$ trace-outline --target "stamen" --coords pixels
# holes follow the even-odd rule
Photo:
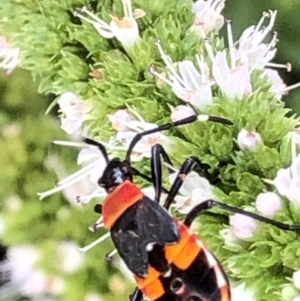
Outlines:
[[[173,63],[170,57],[164,52],[162,48],[159,40],[155,42],[156,47],[157,46],[163,60],[166,66],[170,71],[171,73],[174,77],[179,82],[184,86],[185,84],[184,82],[178,74],[176,70],[173,65]]]
[[[289,63],[283,64],[272,63],[268,63],[264,66],[269,67],[271,67],[285,69],[288,71],[286,72],[290,72],[292,71],[292,67],[291,63],[287,62]]]
[[[107,232],[106,234],[102,236],[98,239],[90,244],[82,248],[78,248],[78,250],[84,254],[85,253],[91,249],[98,244],[102,242],[108,238],[110,237],[110,232]]]
[[[206,75],[205,64],[203,55],[202,54],[199,58],[199,56],[197,53],[196,58],[197,62],[202,76],[202,80],[204,84],[208,84],[209,81],[207,76]]]
[[[67,182],[71,182],[76,178],[80,177],[80,179],[87,175],[89,170],[96,166],[96,165],[102,161],[102,158],[99,159],[93,162],[82,168],[76,172],[72,174],[66,178],[60,181],[56,184],[56,186],[60,186],[65,184]],[[82,176],[83,175],[85,176]]]
[[[191,72],[189,67],[184,69],[186,70],[188,75],[192,82],[193,82],[194,86],[199,88],[199,84],[200,85],[197,81],[195,77],[194,77],[192,72]],[[189,92],[193,92],[193,90],[189,90],[191,91],[187,91]]]
[[[87,176],[89,171],[101,161],[101,159],[99,160],[97,160],[89,165],[70,176],[63,180],[57,183],[58,186],[54,188],[47,191],[41,193],[37,193],[37,196],[38,194],[40,200],[41,200],[50,195],[63,190],[68,187],[79,181]]]
[[[124,13],[125,16],[130,18],[133,19],[132,9],[132,5],[131,0],[122,0],[123,7]]]
[[[208,37],[204,37],[204,44],[205,46],[211,61],[212,61],[213,64],[215,61],[213,50],[213,49],[210,44],[209,39]],[[203,32],[204,35],[204,31],[201,25],[201,30],[199,31]]]
[[[94,233],[95,232],[101,228],[104,227],[104,223],[97,223],[93,224],[93,225],[89,227],[89,230]]]
[[[262,16],[257,25],[255,28],[255,29],[252,35],[256,35],[260,29],[262,25],[263,24],[266,17],[270,17],[270,14],[268,12],[264,11],[262,14]]]
[[[93,198],[100,197],[105,197],[107,194],[103,189],[99,187],[95,191],[88,195],[82,196],[78,196],[76,197],[77,203],[84,205],[88,204]]]
[[[286,87],[278,91],[278,93],[279,93],[283,94],[288,92],[299,87],[300,87],[300,82],[298,83],[297,83],[293,85]]]
[[[84,143],[77,143],[79,142],[66,141],[54,140],[50,142],[52,143],[52,144],[64,146],[80,147],[86,147],[86,144]]]
[[[262,32],[260,36],[258,34],[258,40],[256,42],[257,45],[261,43],[274,26],[277,13],[277,11],[272,12],[270,9],[268,14],[266,11],[266,16],[270,18],[268,26],[265,27]]]
[[[169,169],[175,171],[173,172],[178,172],[179,170],[173,166],[167,163],[168,162],[163,162],[163,165],[167,167]]]
[[[89,230],[92,232],[94,232],[98,230],[99,228],[104,227],[103,220],[103,216],[101,216],[93,225],[89,227]]]
[[[107,254],[106,254],[105,258],[107,259],[105,260],[111,260],[114,255],[117,254],[118,250],[117,252],[117,249],[114,249],[113,251]]]
[[[105,22],[99,18],[94,14],[89,11],[86,6],[83,6],[81,10],[81,12],[83,12],[90,16],[92,20],[93,18],[94,20],[94,21],[87,18],[86,18],[80,14],[77,13],[77,16],[81,18],[83,17],[85,21],[89,22],[89,23],[94,25],[95,21],[97,23],[105,29],[111,31],[110,26]]]
[[[235,63],[236,63],[235,55],[234,51],[235,49],[233,45],[234,44],[233,41],[232,29],[231,24],[231,20],[226,20],[227,24],[227,34],[228,38],[229,50],[230,56],[231,70],[235,69],[236,65]]]
[[[154,67],[152,65],[149,69],[149,72],[153,75],[157,77],[169,85],[172,86],[173,83],[167,79],[168,78],[162,76],[162,75],[157,72],[156,71]]]
[[[129,107],[127,107],[128,110],[140,120],[138,121],[145,122],[143,118],[142,119],[141,115],[137,114],[139,113],[137,112],[131,108]]]

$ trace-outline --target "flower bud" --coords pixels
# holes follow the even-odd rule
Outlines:
[[[172,109],[171,118],[173,122],[183,119],[196,114],[194,110],[189,106],[185,105],[180,105]]]
[[[108,116],[109,119],[112,124],[113,128],[118,131],[124,131],[128,130],[128,127],[125,125],[128,123],[132,120],[132,118],[130,114],[129,114],[127,110],[118,110],[113,114]]]
[[[298,289],[300,289],[300,270],[296,271],[293,273],[293,274],[292,278],[294,286]]]
[[[230,224],[232,231],[232,232],[237,238],[242,239],[247,239],[252,237],[254,231],[256,230],[257,224],[255,220],[247,216],[240,214],[234,214],[234,215],[230,217]]]
[[[280,198],[276,193],[272,192],[264,192],[266,193],[261,193],[257,196],[256,201],[256,207],[259,213],[272,218],[281,207],[281,202]]]
[[[249,131],[245,129],[242,129],[239,133],[237,137],[237,142],[240,149],[243,150],[247,148],[254,149],[255,149],[262,140],[262,139],[259,133],[253,131]]]

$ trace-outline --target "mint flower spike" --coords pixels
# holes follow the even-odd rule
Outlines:
[[[12,48],[8,41],[4,36],[0,36],[0,68],[6,70],[6,74],[7,76],[11,74],[16,67],[20,64],[20,60],[19,56],[20,52],[19,48]]]
[[[209,70],[207,65],[204,61],[203,56],[196,55],[196,59],[200,72],[196,69],[195,65],[192,61],[188,60],[181,61],[174,64],[171,59],[163,50],[161,46],[160,41],[156,41],[156,45],[167,68],[167,71],[171,74],[164,76],[157,72],[154,68],[150,68],[150,72],[157,77],[172,87],[172,91],[174,92],[176,96],[186,102],[191,104],[198,109],[202,111],[209,105],[213,102],[211,86],[214,83],[209,80]],[[178,72],[176,69],[177,66]]]
[[[224,22],[224,17],[220,14],[225,6],[225,0],[207,0],[209,1],[197,0],[192,6],[192,11],[195,15],[195,19],[194,24],[191,28],[191,30],[199,30],[199,24],[201,24],[203,29],[206,34],[213,30],[217,31],[223,26]]]
[[[123,8],[125,16],[121,19],[111,15],[112,21],[108,24],[91,12],[84,6],[81,10],[81,12],[89,16],[89,18],[78,12],[78,11],[74,12],[74,16],[78,17],[82,20],[92,24],[101,36],[107,39],[115,38],[122,44],[124,48],[128,50],[136,43],[140,40],[139,31],[137,23],[135,19],[137,19],[144,16],[146,13],[139,9],[134,12],[133,13],[131,0],[122,0]]]
[[[283,168],[278,171],[276,176],[274,180],[264,179],[265,182],[275,186],[276,189],[280,195],[284,196],[296,206],[300,208],[300,154],[297,155],[297,147],[296,138],[297,133],[293,132],[291,135],[292,151],[292,165],[288,168]]]

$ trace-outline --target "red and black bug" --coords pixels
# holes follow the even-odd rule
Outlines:
[[[137,134],[130,144],[125,160],[115,159],[109,160],[105,147],[96,141],[89,139],[85,139],[86,143],[97,146],[103,154],[107,162],[107,166],[99,180],[99,185],[105,188],[108,194],[102,205],[95,205],[95,211],[103,215],[104,226],[110,229],[111,237],[120,256],[135,277],[138,287],[130,297],[130,301],[141,301],[144,294],[150,301],[231,301],[229,282],[220,262],[204,245],[200,238],[189,229],[194,219],[206,210],[216,207],[232,212],[246,215],[284,230],[300,230],[300,225],[289,225],[272,220],[253,213],[212,200],[208,200],[194,207],[187,215],[183,222],[171,217],[168,210],[184,181],[184,177],[196,166],[209,176],[206,163],[204,164],[196,157],[187,158],[182,165],[174,182],[169,191],[162,187],[162,159],[172,166],[170,158],[162,146],[157,144],[152,147],[151,166],[151,178],[135,169],[130,162],[130,155],[135,145],[143,136],[193,122],[197,121],[197,116],[192,116],[179,121],[165,124],[156,128]],[[155,199],[151,200],[132,182],[135,175],[142,177],[153,184],[155,191]],[[206,120],[232,125],[228,119],[204,115]],[[159,205],[160,198],[162,191],[168,192],[163,206]]]

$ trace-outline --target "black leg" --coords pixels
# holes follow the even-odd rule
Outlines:
[[[163,188],[162,185],[162,167],[161,156],[165,162],[172,166],[173,166],[173,163],[164,149],[160,144],[155,144],[151,149],[151,171],[152,181],[155,191],[155,201],[159,203],[160,201],[161,193]],[[170,174],[172,170],[168,168]]]
[[[142,301],[143,299],[143,293],[137,288],[135,288],[134,292],[129,296],[129,300],[132,301]]]
[[[139,133],[133,138],[130,144],[126,155],[125,160],[130,163],[130,156],[136,143],[143,137],[150,134],[163,131],[168,130],[181,125],[192,123],[198,120],[199,121],[208,121],[220,123],[229,125],[233,125],[233,124],[230,120],[223,118],[214,116],[202,115],[196,116],[198,115],[192,115],[192,116],[173,122],[167,123],[156,128]]]
[[[150,183],[154,185],[153,179],[153,175],[151,179],[149,176],[148,176],[142,173],[136,169],[131,166],[130,167],[132,171],[133,175],[135,175],[139,176]],[[162,192],[163,191],[165,193],[169,193],[169,191],[161,185],[160,187]]]
[[[235,207],[210,199],[202,203],[195,206],[187,215],[184,221],[185,225],[189,227],[196,217],[198,216],[204,211],[215,207],[223,209],[234,213],[238,213],[252,218],[259,221],[272,225],[280,229],[285,230],[295,231],[300,230],[300,224],[298,224],[292,225],[280,222],[264,217],[255,213],[249,212],[239,208]]]
[[[174,200],[180,189],[184,181],[184,177],[192,170],[195,165],[201,170],[203,171],[207,171],[207,164],[203,164],[197,157],[191,157],[187,159],[186,159],[182,165],[178,173],[167,197],[165,201],[164,207],[168,210],[170,206]]]

